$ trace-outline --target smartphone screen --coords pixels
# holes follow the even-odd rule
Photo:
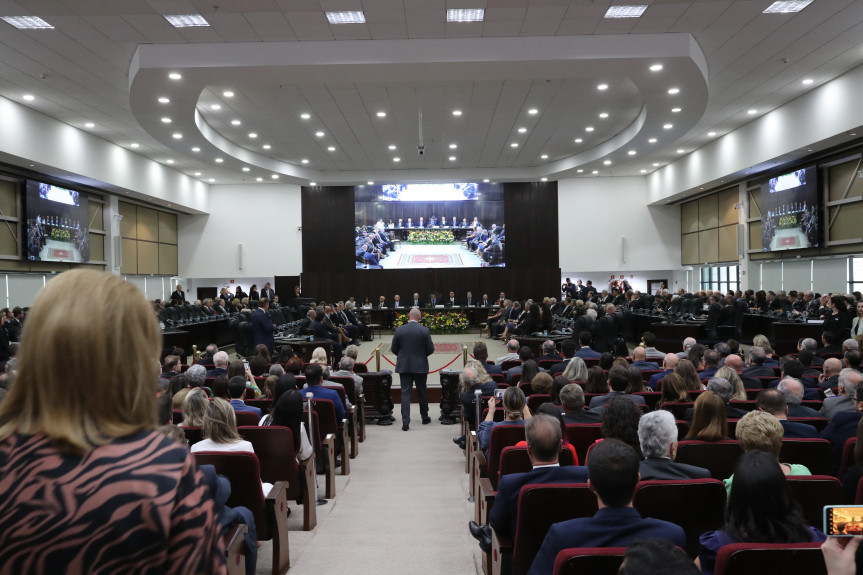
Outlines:
[[[494,391],[494,397],[497,399],[502,399],[505,389],[498,389]]]
[[[244,365],[244,369],[246,369],[246,371],[249,367],[249,365],[248,361],[244,361],[243,363]]]
[[[828,536],[846,537],[863,535],[863,505],[852,506],[824,506],[824,533]]]

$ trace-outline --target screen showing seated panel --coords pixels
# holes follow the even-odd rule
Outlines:
[[[817,169],[812,166],[770,179],[761,189],[762,237],[762,251],[767,252],[818,247],[820,242],[820,210],[818,202]]]
[[[88,263],[90,259],[89,252],[88,202],[85,196],[76,191],[38,181],[28,180],[26,186],[25,202],[26,224],[24,239],[24,251],[26,259],[35,261]]]
[[[471,183],[456,183],[434,184],[359,185],[355,190],[355,249],[357,269],[398,269],[504,267],[506,241],[504,215],[503,186],[499,184]]]

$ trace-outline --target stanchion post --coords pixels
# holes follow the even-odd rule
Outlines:
[[[467,345],[463,345],[463,365],[467,365],[466,364],[468,360],[468,349]]]
[[[381,362],[381,349],[379,344],[378,346],[375,350],[376,368],[376,372],[380,372]]]

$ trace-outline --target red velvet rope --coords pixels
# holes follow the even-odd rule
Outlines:
[[[458,354],[448,363],[440,368],[429,372],[431,374],[438,372],[448,367],[458,359],[461,357],[461,354]],[[382,355],[383,358],[392,365],[395,366],[395,364],[387,357]]]

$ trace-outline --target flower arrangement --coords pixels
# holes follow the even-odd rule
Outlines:
[[[407,242],[417,244],[446,244],[454,242],[455,238],[453,232],[449,230],[426,230],[422,231],[410,231],[407,238]]]
[[[449,313],[426,314],[421,317],[420,324],[430,329],[431,333],[464,333],[469,329],[470,325],[468,320],[462,313]],[[405,314],[398,314],[394,321],[394,327],[398,327],[407,324],[410,318]]]
[[[53,228],[50,233],[50,237],[55,240],[68,242],[71,241],[71,236],[69,231],[64,229],[57,228]]]

